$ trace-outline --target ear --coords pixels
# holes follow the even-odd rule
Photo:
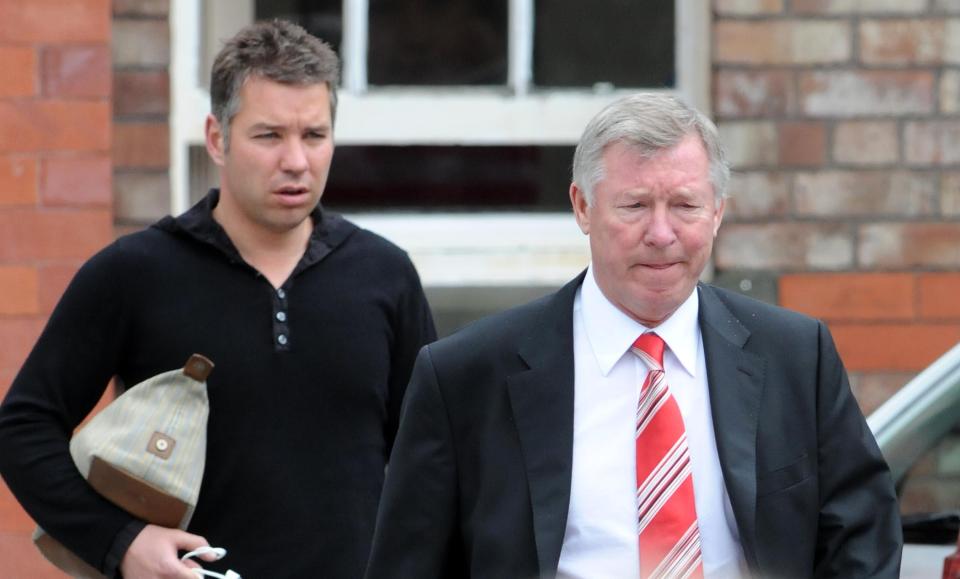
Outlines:
[[[206,119],[205,126],[205,143],[208,154],[216,165],[223,166],[225,157],[224,136],[220,124],[212,114],[209,114]]]
[[[590,228],[590,224],[589,207],[586,196],[583,190],[578,187],[576,183],[571,183],[569,191],[569,194],[575,217],[578,225],[584,234],[589,234]]]
[[[716,237],[718,233],[723,218],[725,207],[726,198],[721,198],[717,204],[717,205],[714,217],[714,237]]]

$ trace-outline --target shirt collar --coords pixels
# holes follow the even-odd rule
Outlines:
[[[607,376],[614,366],[629,349],[638,336],[649,329],[627,315],[609,301],[598,287],[590,264],[581,289],[581,305],[585,330],[602,375]],[[695,290],[671,316],[654,330],[663,339],[682,367],[690,376],[695,376],[700,330],[698,321],[699,303],[698,294]]]

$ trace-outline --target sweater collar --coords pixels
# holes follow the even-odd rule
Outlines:
[[[223,228],[213,217],[213,211],[219,200],[220,192],[218,188],[212,188],[205,197],[184,213],[176,217],[169,216],[165,217],[153,225],[157,229],[184,236],[209,245],[224,253],[232,263],[245,263],[236,247]],[[351,235],[358,228],[335,213],[325,212],[319,203],[309,215],[314,225],[305,253],[294,270],[292,276],[319,262]]]

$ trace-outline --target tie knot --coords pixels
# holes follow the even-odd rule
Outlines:
[[[654,369],[663,369],[663,356],[665,345],[663,339],[653,332],[647,332],[638,337],[632,345],[632,352],[637,355],[650,367]]]

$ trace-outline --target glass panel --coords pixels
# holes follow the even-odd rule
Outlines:
[[[533,84],[543,87],[590,87],[598,83],[609,83],[618,87],[675,87],[674,59],[675,13],[674,0],[605,0],[601,2],[586,2],[582,0],[538,0],[535,9]]]
[[[900,483],[899,488],[901,513],[905,515],[916,513],[927,513],[957,510],[960,506],[960,421],[953,429],[932,448],[921,456]]]
[[[569,209],[568,191],[573,150],[572,146],[352,146],[342,145],[337,147],[324,197],[324,205],[338,211],[381,209],[455,210],[462,209],[508,210],[523,209],[556,211]]]
[[[288,20],[299,24],[312,34],[325,41],[339,53],[342,39],[342,0],[257,0],[255,15],[257,20],[278,18]]]
[[[369,0],[369,26],[368,81],[374,85],[486,85],[505,84],[507,76],[507,0]]]

